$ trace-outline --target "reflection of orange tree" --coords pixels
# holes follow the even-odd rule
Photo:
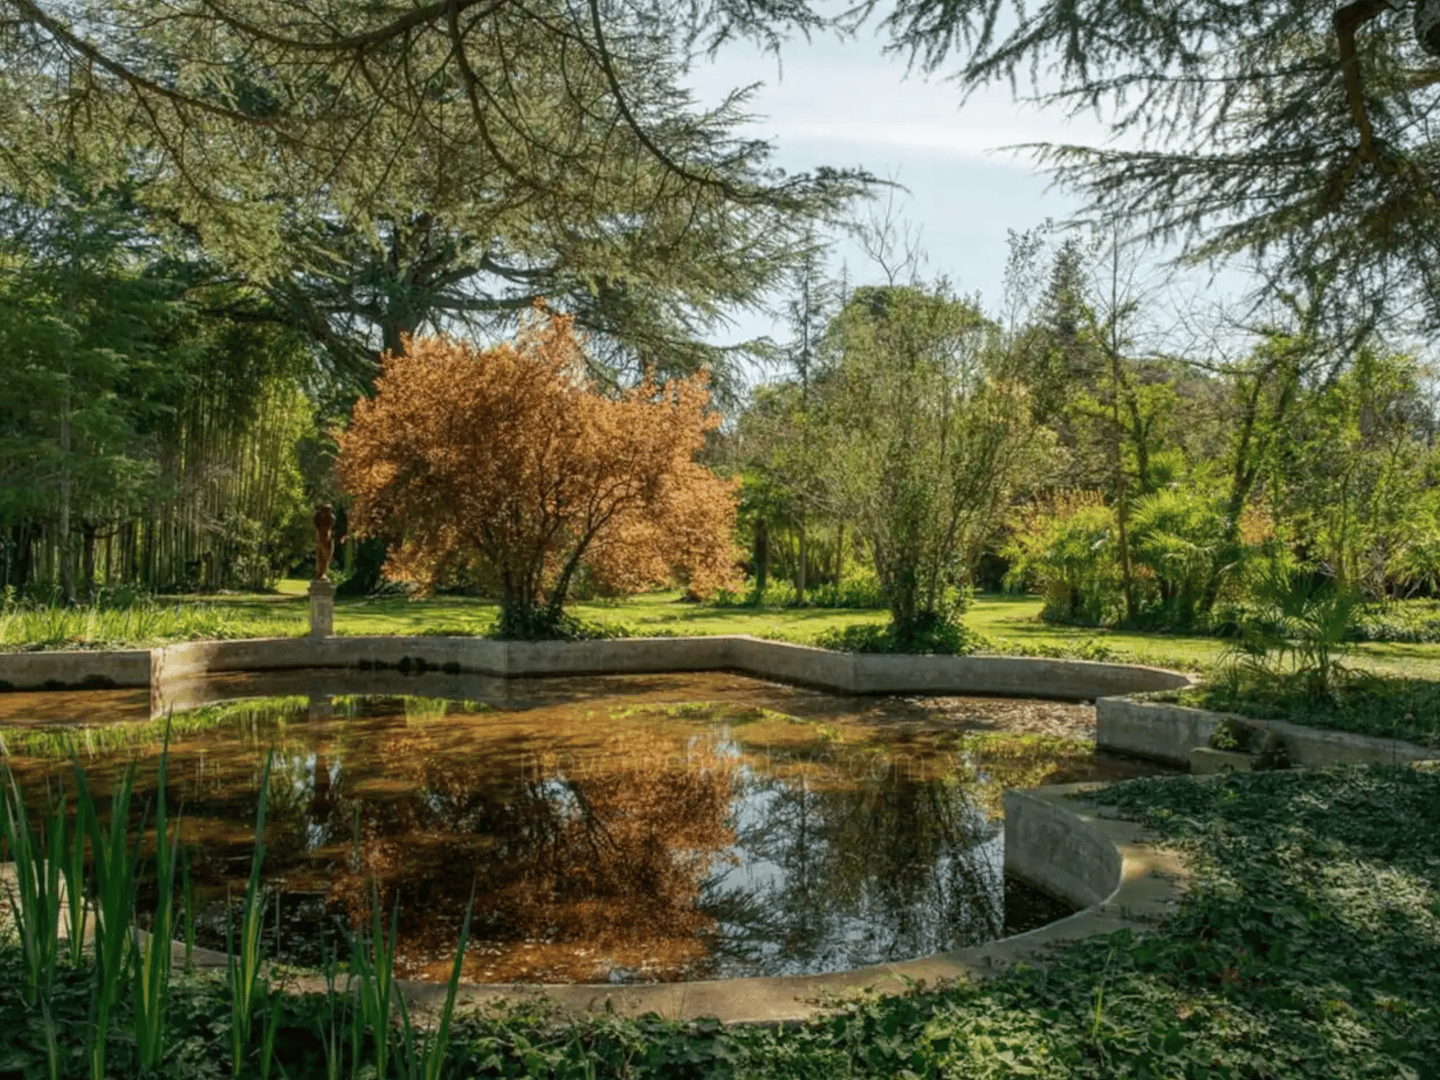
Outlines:
[[[700,890],[717,854],[734,840],[726,821],[732,791],[733,761],[706,745],[677,756],[673,742],[654,736],[615,760],[599,757],[565,773],[551,768],[515,778],[501,789],[477,767],[449,758],[408,753],[394,759],[418,764],[388,782],[410,788],[411,795],[359,802],[360,835],[350,866],[333,877],[332,898],[346,903],[354,920],[366,919],[375,892],[387,910],[400,899],[400,966],[407,974],[444,973],[455,942],[455,928],[474,882],[478,900],[466,976],[481,979],[583,979],[604,974],[603,960],[662,979],[689,976],[704,964],[711,921],[696,908]]]

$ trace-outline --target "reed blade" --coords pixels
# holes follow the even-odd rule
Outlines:
[[[273,750],[268,753],[261,777],[257,806],[254,849],[243,909],[238,946],[231,943],[229,912],[226,918],[227,950],[227,982],[231,998],[231,1026],[232,1076],[240,1076],[251,1039],[254,1000],[261,966],[260,937],[264,908],[261,874],[265,851],[265,831],[269,783],[274,757]],[[268,1062],[262,1062],[262,1067],[268,1068]]]

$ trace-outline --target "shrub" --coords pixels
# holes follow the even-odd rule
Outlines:
[[[541,641],[575,641],[617,639],[635,636],[630,628],[621,624],[584,620],[566,611],[554,612],[548,607],[531,606],[520,610],[529,618],[517,618],[514,614],[508,621],[499,616],[489,625],[484,636],[500,640]]]
[[[893,622],[885,625],[873,624],[859,624],[825,632],[817,636],[816,644],[823,648],[856,653],[968,655],[985,649],[989,644],[987,639],[958,620],[921,612],[910,625],[898,626]]]
[[[709,408],[704,376],[658,385],[648,379],[620,396],[603,393],[587,379],[585,359],[569,318],[537,316],[524,324],[516,341],[483,349],[443,338],[406,338],[406,352],[385,356],[374,397],[357,402],[349,428],[337,434],[336,473],[352,501],[348,519],[353,537],[382,537],[390,543],[384,575],[431,589],[463,572],[501,593],[501,628],[508,638],[563,637],[571,631],[561,612],[580,567],[587,564],[597,589],[613,593],[638,591],[656,582],[679,576],[699,596],[729,584],[734,575],[735,487],[693,460],[719,419]]]
[[[829,609],[880,609],[888,606],[882,587],[872,571],[842,581],[822,584],[806,589],[805,606]],[[714,606],[725,608],[754,607],[758,608],[798,606],[797,592],[791,582],[771,580],[762,593],[757,593],[752,579],[747,590],[742,592],[721,589],[711,601]]]
[[[1147,624],[1186,628],[1196,626],[1214,570],[1225,557],[1225,521],[1223,511],[1216,501],[1191,488],[1160,490],[1135,501],[1131,516],[1132,562],[1138,579],[1143,583],[1142,616]]]
[[[1116,547],[1117,534],[1114,514],[1096,491],[1058,495],[1047,503],[1038,504],[1020,519],[1002,553],[1012,561],[1004,582],[1008,588],[1036,587],[1045,599],[1042,616],[1046,621],[1087,623],[1095,626],[1113,621],[1120,609],[1121,579]]]
[[[1352,632],[1353,640],[1362,641],[1406,643],[1440,643],[1440,602],[1425,600],[1416,600],[1366,607],[1359,616]]]
[[[1308,574],[1297,574],[1277,565],[1257,581],[1253,589],[1254,606],[1239,627],[1239,636],[1227,655],[1228,666],[1251,675],[1260,681],[1294,689],[1315,702],[1330,702],[1350,676],[1350,669],[1343,662],[1363,603],[1357,590],[1332,581],[1318,583]]]

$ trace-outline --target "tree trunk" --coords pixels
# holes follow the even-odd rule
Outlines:
[[[1117,515],[1119,550],[1121,561],[1122,576],[1127,622],[1132,626],[1137,625],[1139,620],[1138,601],[1135,590],[1133,568],[1130,549],[1128,525],[1128,495],[1122,471],[1117,477]]]
[[[1119,549],[1127,624],[1137,626],[1139,619],[1138,603],[1135,587],[1129,540],[1128,521],[1128,485],[1124,470],[1123,453],[1123,429],[1120,413],[1120,398],[1123,376],[1120,365],[1119,342],[1112,340],[1109,351],[1111,368],[1112,417],[1114,426],[1114,477]]]
[[[367,596],[377,588],[381,580],[381,571],[387,556],[384,542],[378,538],[370,537],[358,542],[353,549],[353,568],[348,576],[336,589],[337,596],[358,597]]]
[[[755,588],[757,597],[762,596],[768,584],[769,562],[770,553],[769,546],[768,524],[764,517],[756,518],[754,530],[754,541],[753,556],[755,567]]]
[[[96,554],[97,526],[89,522],[81,522],[82,538],[82,582],[87,602],[95,603]]]
[[[798,568],[796,587],[796,599],[797,605],[804,605],[807,585],[808,557],[808,540],[805,520],[803,516],[799,519],[799,547]]]

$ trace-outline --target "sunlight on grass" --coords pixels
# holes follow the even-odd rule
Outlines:
[[[54,649],[112,647],[145,647],[179,641],[297,636],[309,631],[303,608],[255,614],[220,603],[177,602],[166,604],[148,603],[117,609],[42,607],[16,607],[0,613],[0,647],[12,649]]]
[[[17,608],[0,613],[0,649],[143,647],[184,640],[303,636],[308,630],[307,582],[287,579],[274,594],[187,598],[115,610],[40,608]],[[1226,642],[1213,637],[1130,632],[1047,624],[1038,619],[1043,604],[1039,597],[984,593],[976,597],[964,622],[993,642],[995,654],[1058,652],[1084,656],[1102,651],[1104,658],[1204,672],[1220,661]],[[622,627],[633,636],[686,636],[739,634],[812,645],[820,635],[852,626],[884,624],[888,613],[874,609],[796,608],[722,608],[682,601],[669,590],[624,599],[577,602],[570,609],[583,620]],[[413,600],[400,597],[337,600],[334,627],[340,636],[483,634],[496,616],[496,603],[468,597],[442,596]],[[1357,669],[1416,678],[1440,678],[1440,645],[1370,642],[1355,645],[1349,662]]]

